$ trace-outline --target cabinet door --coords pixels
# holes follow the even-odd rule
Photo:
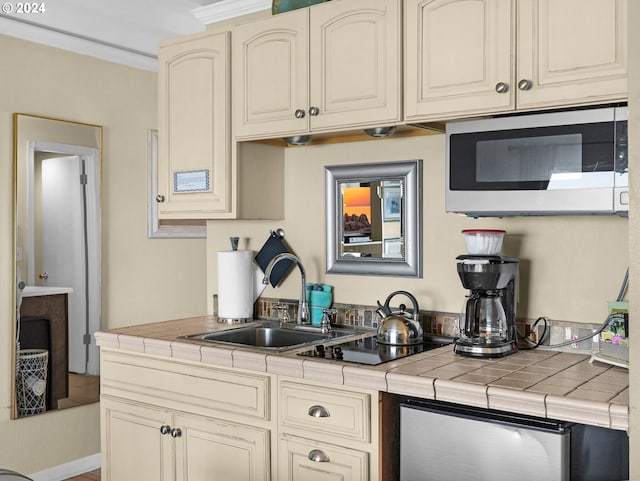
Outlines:
[[[278,476],[280,481],[333,481],[337,480],[346,481],[369,481],[369,458],[367,453],[313,441],[308,439],[284,435],[280,439],[279,453]]]
[[[518,0],[518,81],[527,81],[531,84],[522,85],[529,90],[518,90],[517,108],[523,108],[593,103],[612,100],[624,100],[627,95],[627,55],[626,0]]]
[[[515,8],[512,0],[406,0],[405,5],[405,114],[408,119],[442,119],[469,114],[512,110],[515,105],[514,98],[515,86],[510,85],[514,76],[513,55],[515,44],[514,16]]]
[[[311,131],[326,129],[399,121],[401,117],[401,16],[399,0],[344,0],[330,2],[310,8],[310,27],[309,31],[310,55],[310,112]]]
[[[229,123],[230,119],[229,104],[229,32],[212,35],[202,35],[166,44],[161,47],[158,60],[159,98],[158,194],[165,199],[159,205],[159,219],[200,219],[215,218],[231,210],[231,167]]]
[[[270,477],[270,459],[269,430],[262,429],[215,419],[176,413],[175,424],[181,431],[180,437],[176,437],[176,481],[220,480],[229,481],[268,481]]]
[[[236,138],[254,138],[308,132],[308,9],[300,9],[291,12],[270,17],[235,27],[233,36],[234,122]]]
[[[161,426],[171,427],[172,417],[170,413],[164,410],[143,405],[126,403],[103,397],[101,403],[102,479],[106,481],[170,481],[174,479],[174,442],[170,435],[161,433]]]

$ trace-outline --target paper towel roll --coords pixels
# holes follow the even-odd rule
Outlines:
[[[253,315],[253,307],[256,297],[256,270],[260,268],[253,262],[253,252],[246,250],[239,250],[235,251],[224,251],[218,252],[218,317],[224,319],[251,319]]]

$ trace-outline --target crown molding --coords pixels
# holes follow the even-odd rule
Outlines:
[[[107,61],[149,71],[157,71],[157,57],[154,55],[91,38],[82,36],[3,15],[0,15],[0,33],[25,40],[58,48],[80,54],[98,58]]]
[[[192,15],[198,20],[204,24],[210,24],[234,18],[265,10],[270,10],[272,5],[272,0],[220,0],[215,3],[191,10]]]

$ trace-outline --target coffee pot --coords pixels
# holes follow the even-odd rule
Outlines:
[[[454,351],[462,355],[476,357],[500,357],[516,352],[518,348],[515,324],[517,300],[519,263],[518,259],[504,256],[482,255],[464,255],[457,257],[457,270],[462,284],[469,292],[460,321],[460,337],[455,342]]]
[[[463,328],[460,336],[471,340],[476,339],[489,344],[504,342],[507,338],[508,329],[506,315],[498,294],[489,292],[482,292],[471,295],[466,303],[464,328]]]

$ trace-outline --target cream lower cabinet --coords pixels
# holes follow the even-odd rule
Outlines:
[[[152,405],[134,404],[105,396],[102,401],[105,412],[104,425],[106,448],[110,455],[106,458],[108,465],[103,467],[102,477],[106,480],[167,481],[193,481],[215,479],[234,481],[254,481],[270,479],[269,470],[269,431],[213,418],[163,410]]]
[[[327,481],[339,479],[346,481],[375,481],[379,480],[378,465],[378,406],[376,391],[357,390],[297,380],[279,380],[279,410],[278,481]]]
[[[270,381],[268,376],[214,368],[210,366],[155,359],[148,356],[102,351],[101,394],[102,478],[107,481],[266,481],[272,480],[271,461]]]
[[[101,352],[101,416],[102,480],[107,481],[319,481],[381,481],[379,392],[283,376],[163,358],[103,348]]]
[[[410,121],[453,118],[491,113],[592,104],[624,100],[627,95],[626,0],[407,0],[404,5],[405,77],[404,98],[406,119]]]
[[[399,0],[334,0],[328,2],[236,26],[233,31],[233,45],[234,113],[234,136],[240,140],[336,130],[368,125],[393,124],[401,120],[401,9]]]
[[[175,444],[171,437],[161,431],[165,425],[170,430],[172,415],[169,411],[148,405],[130,403],[114,398],[103,396],[101,400],[102,420],[102,450],[103,454],[101,475],[104,480],[171,481],[175,479]]]
[[[233,205],[232,198],[233,178],[230,141],[230,32],[213,34],[205,33],[164,42],[160,47],[158,61],[159,98],[158,153],[158,215],[160,219],[198,219],[225,218],[232,215]]]

